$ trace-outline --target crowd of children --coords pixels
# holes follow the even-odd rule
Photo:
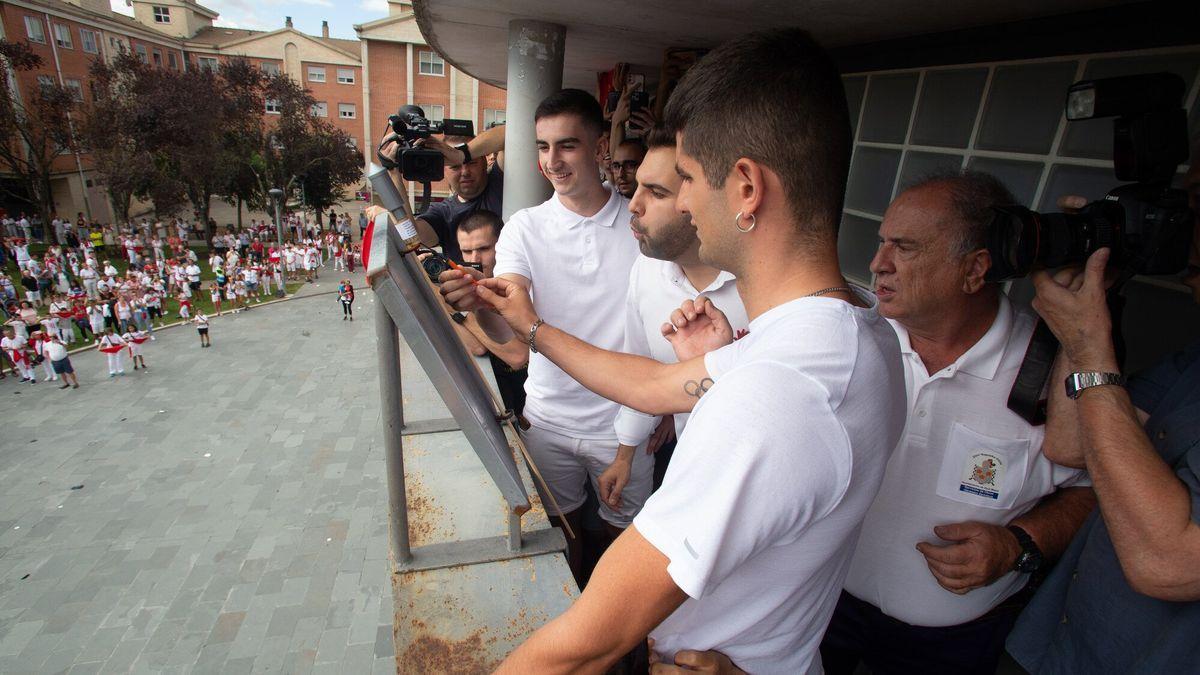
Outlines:
[[[142,344],[154,340],[153,331],[169,320],[168,300],[176,301],[178,318],[195,324],[203,347],[210,347],[208,318],[197,305],[198,294],[207,291],[216,315],[249,309],[252,304],[285,292],[286,282],[318,280],[321,268],[331,264],[335,270],[354,271],[361,247],[350,243],[348,230],[323,233],[302,226],[294,229],[300,237],[281,246],[268,240],[275,230],[269,223],[251,221],[251,227],[217,232],[211,241],[207,289],[196,252],[186,245],[186,231],[164,230],[144,222],[142,227],[129,223],[107,247],[85,236],[71,240],[79,245],[51,244],[39,256],[32,253],[27,238],[19,236],[0,239],[0,270],[8,257],[15,261],[21,278],[17,281],[0,271],[0,312],[5,332],[0,345],[0,380],[12,374],[29,383],[37,382],[36,366],[44,364],[44,380],[66,379],[64,387],[79,386],[66,353],[76,343],[90,343],[107,355],[109,377],[125,375],[125,360],[132,361],[134,371],[147,369]],[[123,274],[112,263],[114,252],[129,262]]]

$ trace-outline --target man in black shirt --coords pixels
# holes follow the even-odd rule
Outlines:
[[[461,137],[419,139],[416,144],[441,152],[446,158],[445,174],[453,193],[445,200],[431,204],[427,210],[418,216],[416,226],[424,244],[431,247],[441,244],[444,255],[459,263],[464,262],[457,239],[458,226],[465,217],[481,209],[497,214],[502,214],[504,126],[497,126],[469,140]],[[489,171],[487,165],[487,155],[499,153],[496,162]],[[394,153],[394,146],[384,148],[385,153]]]

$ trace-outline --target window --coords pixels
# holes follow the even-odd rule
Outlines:
[[[135,50],[139,59],[143,63],[149,63],[149,58],[147,48],[143,44],[135,45]]]
[[[55,84],[55,81],[53,77],[46,75],[38,75],[37,80],[40,90],[44,93],[48,90],[53,88]]]
[[[353,69],[343,68],[337,68],[337,82],[340,84],[355,84],[355,73]]]
[[[61,48],[73,49],[73,45],[71,33],[69,26],[58,24],[53,24],[53,30],[56,44]]]
[[[308,81],[322,83],[326,81],[326,73],[324,67],[320,67],[308,66],[307,71]]]
[[[87,53],[95,54],[99,54],[98,41],[98,35],[95,31],[80,28],[82,50]]]
[[[168,64],[170,69],[177,70],[178,68],[178,64],[176,56],[174,52],[168,52]]]
[[[505,110],[501,109],[484,109],[484,129],[487,129],[496,126],[505,124],[506,119],[505,114]]]
[[[440,122],[444,121],[444,106],[432,104],[420,105],[427,119],[432,122]]]
[[[431,51],[419,51],[419,74],[428,75],[444,76],[445,61],[439,55]]]
[[[24,17],[27,36],[30,42],[45,43],[46,37],[44,29],[44,25],[40,19],[36,17],[26,16]]]
[[[218,68],[218,61],[216,57],[198,57],[199,68],[215,72]]]
[[[110,35],[110,45],[111,49],[115,52],[122,53],[125,51],[126,47],[125,43],[117,38]]]
[[[152,54],[153,62],[155,66],[162,67],[162,53],[158,50],[154,50]]]
[[[271,62],[264,62],[260,64],[262,72],[269,76],[277,76],[281,74],[281,69],[279,64]]]
[[[73,96],[73,99],[78,102],[83,102],[84,98],[83,93],[83,89],[81,81],[76,79],[66,79],[64,82],[66,89],[70,90]]]
[[[266,99],[265,104],[265,109],[266,113],[273,114],[281,114],[281,106],[278,100],[272,99]]]
[[[356,118],[356,108],[354,103],[338,103],[339,118],[346,119],[352,119]]]
[[[153,17],[155,23],[171,23],[170,8],[165,6],[153,6]]]
[[[311,111],[311,115],[318,117],[328,117],[328,107],[327,102],[321,101],[313,104]]]

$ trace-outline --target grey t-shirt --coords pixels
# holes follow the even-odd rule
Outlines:
[[[498,215],[502,214],[503,172],[498,164],[494,164],[487,174],[487,184],[483,192],[472,200],[463,201],[452,195],[443,201],[434,203],[418,217],[427,221],[437,234],[444,255],[457,262],[463,262],[457,239],[458,224],[469,214],[481,209],[491,211]]]

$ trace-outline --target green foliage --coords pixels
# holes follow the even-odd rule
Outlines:
[[[55,158],[73,149],[75,143],[72,131],[71,114],[77,107],[74,92],[56,81],[43,83],[34,80],[34,74],[43,64],[42,59],[32,50],[27,42],[0,41],[0,58],[14,77],[0,76],[0,139],[0,172],[11,174],[21,190],[9,191],[1,181],[0,187],[17,199],[27,203],[48,223],[53,207],[50,178]],[[11,85],[16,79],[34,83],[22,91],[14,90]]]

